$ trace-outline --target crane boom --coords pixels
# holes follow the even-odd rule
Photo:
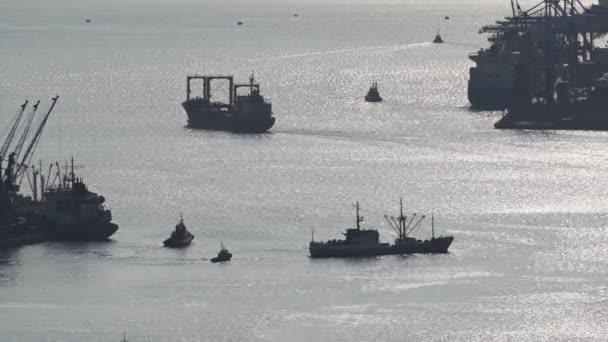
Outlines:
[[[39,99],[36,104],[33,107],[26,120],[26,125],[14,150],[15,154],[15,158],[18,159],[21,153],[23,146],[31,128],[35,114],[39,105],[40,101]]]
[[[8,134],[8,135],[0,149],[0,156],[6,156],[6,152],[7,152],[11,144],[22,117],[26,107],[29,101],[27,99],[24,104],[21,107],[21,108],[15,117],[14,120],[13,124]]]
[[[52,99],[52,103],[47,113],[39,124],[38,128],[28,146],[25,153],[22,158],[20,163],[17,165],[17,169],[15,173],[15,179],[22,177],[25,170],[28,166],[29,162],[38,143],[44,128],[53,109],[59,97],[58,95]]]

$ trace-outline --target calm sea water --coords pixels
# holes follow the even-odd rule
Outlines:
[[[0,118],[3,130],[24,99],[41,99],[46,109],[53,95],[61,95],[35,158],[48,162],[73,157],[85,168],[77,170],[93,190],[105,195],[120,229],[110,243],[46,243],[0,252],[0,341],[119,341],[125,330],[130,341],[545,341],[604,340],[608,332],[608,260],[607,135],[600,132],[525,132],[492,130],[492,124],[501,114],[469,111],[466,92],[470,52],[486,46],[485,37],[476,33],[480,26],[510,14],[508,1],[377,1],[284,2],[132,1],[0,1]],[[316,229],[315,239],[334,239],[354,223],[353,201],[360,200],[367,227],[378,227],[385,242],[394,238],[382,215],[395,213],[401,196],[409,212],[436,212],[437,232],[456,236],[449,255],[370,258],[363,260],[312,260],[307,257],[311,226]],[[195,73],[229,73],[244,81],[254,71],[265,95],[273,101],[277,123],[270,134],[247,135],[189,130],[180,104],[185,96],[185,75]],[[196,240],[188,250],[169,250],[160,246],[182,213]],[[234,254],[233,262],[221,266],[209,263],[223,241]],[[361,99],[374,78],[386,102],[367,105]],[[430,45],[439,21],[446,45]],[[428,224],[416,233],[420,238],[429,236]]]

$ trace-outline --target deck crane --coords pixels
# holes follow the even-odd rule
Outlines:
[[[7,156],[7,153],[18,127],[24,112],[26,108],[29,101],[27,99],[24,104],[20,106],[22,107],[21,108],[13,120],[13,123],[11,128],[1,148],[0,149],[0,156],[5,157]]]
[[[37,146],[41,136],[44,128],[53,109],[59,97],[58,95],[52,99],[52,103],[48,111],[40,123],[36,131],[25,152],[22,157],[21,162],[17,164],[14,174],[14,179],[18,180],[18,184],[20,184],[23,176],[33,156],[34,151]]]
[[[14,150],[15,155],[15,159],[18,159],[21,153],[23,146],[31,128],[35,114],[39,105],[40,101],[39,99],[36,104],[33,106],[32,111],[31,111],[26,119],[26,122],[25,127],[16,146]]]

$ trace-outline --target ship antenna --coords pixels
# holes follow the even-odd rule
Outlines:
[[[432,239],[436,238],[434,236],[434,214],[432,211],[431,218],[431,223],[432,235]]]
[[[311,227],[311,242],[314,242],[314,227]]]
[[[73,185],[75,177],[74,172],[74,159],[72,155],[71,160],[71,179],[72,185]]]

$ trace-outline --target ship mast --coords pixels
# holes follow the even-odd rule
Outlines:
[[[360,230],[360,223],[363,222],[363,217],[359,215],[360,208],[359,203],[357,200],[355,207],[356,205],[356,229],[359,230]]]
[[[401,239],[405,239],[406,237],[406,223],[405,225],[406,218],[403,213],[403,202],[401,197],[400,199],[400,214],[398,218],[399,228],[399,238]]]

